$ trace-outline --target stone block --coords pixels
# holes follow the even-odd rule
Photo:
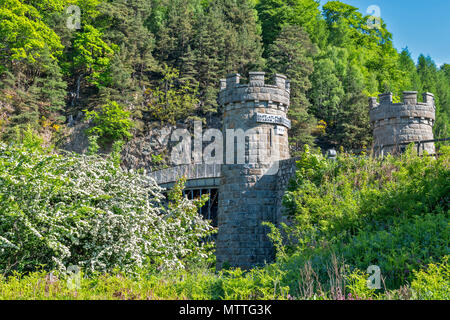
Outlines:
[[[403,100],[404,104],[415,106],[417,103],[417,91],[404,91],[403,94]]]

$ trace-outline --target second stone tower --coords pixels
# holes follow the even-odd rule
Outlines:
[[[369,98],[370,113],[370,119],[373,125],[374,149],[376,155],[381,155],[391,153],[400,152],[406,148],[406,144],[413,142],[418,143],[422,141],[429,141],[434,139],[433,132],[433,126],[435,122],[435,108],[434,95],[431,93],[423,93],[423,102],[417,102],[417,91],[405,91],[403,94],[403,102],[399,103],[393,103],[393,97],[392,93],[386,93],[379,95],[379,104],[376,97]],[[430,154],[435,154],[435,146],[433,142],[421,143],[420,153],[426,151]]]

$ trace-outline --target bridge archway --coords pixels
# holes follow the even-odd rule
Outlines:
[[[211,220],[212,226],[214,227],[218,227],[218,188],[207,188],[203,189],[202,188],[198,189],[187,189],[183,190],[183,195],[188,197],[188,199],[192,200],[200,197],[205,194],[209,194],[209,198],[207,202],[200,210],[200,214],[206,219]]]
[[[200,214],[205,218],[211,220],[214,227],[218,227],[218,203],[219,195],[218,191],[221,177],[221,164],[195,164],[193,165],[182,165],[148,173],[150,174],[148,175],[155,180],[158,185],[168,190],[172,189],[175,183],[182,177],[186,177],[185,189],[183,191],[183,195],[186,195],[188,199],[194,199],[199,197],[204,194],[209,194],[209,200],[200,210]]]

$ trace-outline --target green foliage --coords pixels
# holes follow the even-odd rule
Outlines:
[[[153,163],[156,165],[160,164],[163,160],[163,158],[162,154],[156,155],[152,154],[151,156],[152,160],[152,164]]]
[[[279,285],[283,274],[276,268],[268,267],[264,269],[251,269],[248,273],[240,269],[228,270],[223,271],[220,275],[220,284],[223,294],[220,298],[226,300],[248,300],[287,299],[288,287]]]
[[[179,72],[175,69],[166,66],[164,70],[164,78],[162,79],[158,88],[147,90],[148,111],[153,118],[163,122],[167,122],[171,124],[175,124],[177,120],[189,118],[189,116],[193,114],[199,103],[197,96],[197,90],[191,88],[190,83],[177,85],[177,79],[179,76]]]
[[[318,2],[313,0],[295,0],[291,1],[275,0],[260,0],[256,6],[261,23],[263,32],[263,42],[266,48],[272,44],[279,35],[282,29],[286,25],[294,25],[302,27],[309,35],[313,42],[322,47],[325,43],[327,32],[324,21],[322,20]]]
[[[349,49],[331,46],[325,50],[315,59],[314,68],[314,72],[311,77],[314,85],[309,92],[309,96],[312,101],[312,104],[309,110],[316,118],[326,123],[325,132],[320,135],[317,140],[319,145],[325,148],[342,146],[348,149],[360,149],[368,146],[372,136],[367,109],[367,98],[364,93],[366,89],[364,75],[359,64],[352,60]]]
[[[378,293],[367,287],[367,279],[368,275],[357,269],[343,276],[343,291],[339,292],[339,281],[330,271],[330,280],[334,286],[326,293],[319,287],[315,288],[311,285],[316,282],[314,270],[307,267],[300,269],[300,277],[303,281],[302,296],[292,297],[293,291],[283,284],[284,273],[275,265],[269,265],[262,269],[254,269],[247,272],[238,269],[215,273],[212,269],[201,268],[189,270],[154,272],[147,269],[135,269],[134,274],[126,274],[117,270],[107,273],[95,273],[87,275],[81,271],[76,275],[57,271],[50,273],[46,271],[39,271],[23,274],[17,272],[7,277],[0,275],[0,299],[22,299],[45,300],[51,299],[90,300],[144,300],[171,299],[208,300],[242,300],[291,299],[295,298],[316,300],[337,299],[341,300],[418,299],[448,300],[449,273],[447,257],[443,257],[441,264],[431,264],[425,269],[416,272],[411,287],[405,286],[400,289]]]
[[[130,129],[133,127],[133,123],[130,117],[131,115],[129,111],[125,110],[125,108],[114,101],[111,101],[101,107],[99,111],[86,111],[86,120],[93,120],[94,126],[88,131],[92,135],[97,136],[104,142],[113,142],[122,139],[126,139],[131,137]]]
[[[50,272],[40,271],[24,274],[17,273],[7,277],[0,275],[0,299],[33,299],[38,300],[59,299],[82,300],[134,300],[183,299],[198,300],[241,299],[263,300],[276,299],[287,299],[287,289],[279,286],[277,273],[261,269],[245,272],[239,270],[216,274],[210,269],[198,269],[187,271],[153,272],[143,269],[136,269],[134,274],[125,274],[116,270],[109,273],[95,273],[87,276],[81,272],[74,278],[63,272]],[[70,287],[71,283],[75,283],[76,287]]]
[[[340,112],[338,113],[334,124],[335,130],[335,135],[329,137],[329,141],[335,142],[335,144],[351,150],[356,150],[365,149],[371,146],[372,136],[372,130],[368,113],[367,112],[367,98],[364,92],[364,81],[362,72],[356,65],[349,63],[345,77],[343,80],[343,84],[346,89],[346,93],[343,98]]]
[[[375,295],[376,289],[369,288],[367,284],[368,276],[367,274],[357,269],[356,268],[353,272],[346,276],[347,283],[346,288],[348,289],[350,298],[359,299],[372,299]]]
[[[51,58],[55,59],[62,51],[62,47],[58,35],[48,26],[42,20],[41,15],[37,9],[31,5],[18,0],[4,0],[0,7],[0,56],[1,62],[0,72],[4,71],[3,66],[14,60],[20,61],[25,60],[32,63],[35,62],[45,48],[49,48]]]
[[[263,222],[262,225],[270,228],[270,232],[267,235],[273,244],[276,250],[276,257],[277,261],[283,261],[287,259],[286,249],[283,243],[283,238],[279,229],[275,227],[275,225],[269,222]]]
[[[109,101],[114,101],[131,111],[137,134],[144,133],[147,121],[162,119],[172,123],[178,119],[197,118],[214,121],[213,115],[219,111],[217,103],[218,79],[232,72],[246,73],[266,68],[271,72],[286,73],[292,82],[290,117],[294,123],[290,135],[293,154],[299,153],[305,144],[325,148],[342,146],[348,149],[362,149],[370,146],[371,138],[366,98],[387,91],[393,91],[394,101],[399,102],[403,90],[429,91],[436,95],[436,121],[434,132],[436,138],[449,137],[450,87],[448,64],[438,69],[430,57],[420,56],[416,65],[406,48],[400,53],[393,47],[392,36],[383,20],[374,29],[370,16],[361,14],[357,8],[338,1],[330,1],[322,6],[315,0],[243,0],[186,0],[111,0],[41,0],[37,1],[5,0],[0,5],[0,109],[3,139],[11,139],[16,127],[23,130],[28,124],[51,140],[57,140],[67,115],[75,115],[83,109],[94,110]],[[81,30],[67,29],[67,20],[74,17],[64,11],[71,4],[81,8]],[[166,80],[167,68],[179,71],[175,78]],[[165,115],[167,91],[174,105]],[[43,127],[40,120],[43,116],[51,122],[51,126]],[[54,124],[59,129],[49,130]],[[151,105],[149,118],[148,101]]]
[[[27,130],[19,131],[21,130],[16,130],[15,144],[16,143],[23,144],[24,148],[26,148],[32,150],[43,150],[42,146],[44,141],[43,140],[40,136],[36,134],[36,133],[30,125],[28,125],[26,129]]]
[[[45,49],[38,59],[38,63],[41,65],[40,69],[41,75],[35,78],[34,82],[29,89],[29,93],[35,96],[36,100],[40,100],[42,104],[37,103],[41,108],[44,107],[44,111],[40,113],[47,117],[57,120],[63,120],[64,118],[61,114],[65,106],[65,100],[67,84],[63,79],[63,76],[60,68],[56,62],[51,59],[48,49]]]
[[[450,77],[444,72],[445,64],[442,69],[438,70],[433,60],[428,56],[420,55],[418,61],[417,68],[417,72],[420,82],[422,91],[433,92],[435,93],[436,115],[436,123],[433,129],[436,138],[447,138],[450,132],[449,129],[450,105]]]
[[[388,31],[385,24],[381,18],[378,22],[379,24],[375,29],[368,21],[372,16],[364,16],[359,12],[357,8],[338,1],[331,1],[324,5],[323,10],[326,22],[330,31],[329,36],[329,42],[333,45],[347,48],[353,51],[356,49],[361,52],[354,52],[355,55],[366,55],[365,59],[361,56],[364,66],[375,72],[384,72],[385,81],[390,81],[393,76],[398,80],[399,75],[395,75],[395,70],[391,69],[396,67],[395,63],[398,55],[392,45],[392,36]],[[386,70],[377,69],[382,65],[380,64],[385,64]]]
[[[211,254],[214,247],[214,243],[205,241],[210,235],[214,234],[217,230],[210,229],[206,230],[202,230],[194,225],[192,217],[198,217],[198,213],[201,207],[203,207],[208,200],[208,195],[204,194],[199,198],[189,201],[183,195],[183,191],[186,179],[182,178],[176,182],[173,188],[169,191],[168,196],[169,203],[168,204],[169,213],[165,219],[174,225],[178,225],[181,230],[190,230],[182,237],[174,237],[167,239],[166,245],[183,246],[184,250],[184,260],[186,264],[194,265],[204,261],[211,262]],[[204,221],[209,227],[209,222]]]
[[[47,273],[36,273],[0,280],[0,296],[87,298],[170,298],[217,299],[286,298],[288,285],[290,295],[310,299],[352,299],[402,297],[448,299],[448,261],[436,264],[448,251],[448,148],[442,147],[439,159],[414,157],[411,152],[399,158],[388,157],[381,161],[341,154],[335,162],[310,152],[306,144],[351,149],[370,149],[371,136],[366,97],[391,90],[397,103],[404,89],[435,93],[436,109],[435,138],[449,137],[450,101],[450,64],[436,66],[431,57],[422,55],[415,63],[406,47],[400,54],[392,45],[392,35],[382,19],[379,28],[370,28],[369,18],[354,7],[338,1],[329,1],[321,7],[314,0],[186,0],[94,0],[3,0],[0,5],[0,131],[2,139],[24,145],[1,146],[0,173],[1,269],[34,271],[40,263],[47,264],[47,269],[97,256],[110,272],[117,264],[128,270],[134,258],[121,253],[103,259],[93,243],[99,244],[99,235],[76,229],[79,224],[106,223],[104,219],[130,205],[129,193],[141,195],[141,191],[110,184],[118,180],[136,179],[118,169],[122,142],[132,137],[132,129],[145,130],[145,121],[156,120],[173,124],[180,120],[209,116],[217,111],[218,79],[231,71],[243,74],[266,67],[268,71],[286,74],[291,82],[291,105],[289,113],[293,126],[290,135],[294,155],[304,149],[296,176],[284,201],[292,223],[285,226],[284,233],[269,224],[279,263],[250,271],[231,270],[216,274],[203,269],[193,274],[182,272],[161,276],[144,274],[139,279],[117,273],[92,276],[83,280],[83,291],[63,291],[63,274],[54,284]],[[182,184],[177,184],[169,205],[167,230],[142,241],[165,242],[180,250],[161,255],[162,249],[150,259],[153,266],[164,264],[190,266],[213,263],[209,244],[203,242],[211,230],[204,227],[199,238],[190,224],[205,199],[190,203],[181,196]],[[87,158],[63,157],[48,153],[42,145],[51,143],[68,114],[75,114],[87,107],[87,118],[93,121]],[[360,272],[372,264],[380,265],[387,288],[398,288],[398,292],[375,295],[364,286],[365,275]],[[68,15],[63,11],[71,3],[81,7],[81,29],[74,31],[66,27]],[[94,157],[100,148],[97,142],[114,144],[107,163]],[[163,155],[152,155],[153,164],[162,166]],[[112,191],[121,195],[115,204],[108,198]],[[350,267],[337,264],[334,253]],[[95,191],[85,194],[93,184]],[[157,238],[164,233],[168,240]],[[76,180],[84,182],[79,189]]]
[[[450,300],[450,268],[448,264],[448,260],[449,256],[444,256],[441,262],[434,264],[429,264],[425,270],[414,270],[414,279],[411,284],[411,288],[413,289],[417,299],[424,300]]]
[[[155,35],[156,41],[154,56],[163,66],[166,64],[180,71],[179,80],[186,85],[190,84],[192,88],[197,88],[200,101],[196,113],[201,116],[217,112],[218,77],[236,71],[244,74],[263,65],[261,39],[261,32],[257,19],[256,11],[250,1],[218,0],[211,1],[191,0],[187,1],[175,0],[154,0],[152,4],[153,8],[149,21],[153,22],[149,26]]]
[[[0,145],[0,273],[10,275],[14,272],[34,272],[41,265],[46,270],[63,270],[72,265],[79,266],[88,274],[96,271],[109,272],[116,269],[131,274],[136,267],[165,270],[184,268],[194,262],[198,264],[211,260],[211,245],[202,242],[213,230],[208,221],[203,220],[198,213],[198,203],[181,197],[182,184],[177,187],[168,208],[161,203],[163,196],[154,181],[138,173],[122,171],[114,160],[101,158],[97,156],[58,155],[41,147],[31,133],[25,133],[24,144]]]
[[[94,85],[98,86],[98,87],[106,85],[110,82],[110,77],[109,68],[114,51],[118,49],[116,45],[110,46],[102,40],[102,33],[94,27],[90,25],[85,25],[82,32],[77,33],[75,37],[73,46],[74,50],[74,67],[81,73],[87,76],[87,80]]]
[[[49,131],[44,128],[40,128],[39,121],[43,116],[58,126],[64,121],[63,110],[67,84],[62,78],[62,74],[57,59],[61,56],[62,48],[60,38],[45,22],[40,11],[35,8],[27,2],[13,0],[1,2],[0,7],[0,112],[5,118],[3,138],[7,140],[13,139],[15,130],[23,130],[30,124],[37,132]]]
[[[87,155],[91,156],[97,154],[100,148],[99,144],[98,143],[98,136],[92,134],[88,136],[89,146],[88,148]]]
[[[305,151],[298,162],[298,171],[283,201],[290,216],[291,224],[284,229],[288,239],[287,251],[291,256],[289,264],[303,264],[305,260],[313,259],[314,266],[320,269],[333,253],[340,255],[350,266],[364,270],[371,265],[379,265],[386,280],[386,288],[397,287],[411,279],[412,271],[443,256],[448,253],[449,221],[448,197],[449,191],[449,153],[445,150],[439,159],[415,156],[411,147],[407,153],[399,158],[387,157],[382,160],[340,154],[335,161],[327,159],[321,155]],[[322,275],[326,274],[326,270],[321,270]]]
[[[274,73],[281,73],[286,75],[290,81],[291,85],[290,107],[288,113],[289,117],[292,121],[292,128],[290,131],[290,137],[292,149],[296,151],[300,150],[303,145],[313,143],[313,139],[311,133],[315,125],[315,119],[307,111],[310,104],[306,96],[306,92],[313,87],[309,78],[313,71],[313,57],[316,52],[317,48],[310,40],[307,33],[301,27],[293,25],[286,25],[282,29],[279,35],[274,42],[269,48],[270,56],[268,63],[270,70]]]
[[[146,26],[146,20],[151,12],[151,5],[150,1],[140,0],[116,0],[114,1],[102,1],[98,6],[98,15],[95,20],[95,26],[99,26],[103,33],[102,38],[107,44],[115,44],[119,47],[114,50],[114,55],[111,59],[108,69],[108,85],[100,88],[99,93],[102,101],[106,99],[113,100],[123,104],[131,102],[137,106],[141,106],[143,101],[143,88],[149,86],[151,82],[150,72],[157,70],[157,64],[151,52],[155,49],[155,37]],[[136,108],[135,112],[139,119],[142,117],[141,112],[141,108]]]
[[[115,141],[112,146],[111,159],[114,164],[117,168],[120,166],[121,160],[121,153],[124,142],[123,140],[117,140],[119,141]]]
[[[311,88],[310,97],[313,103],[310,109],[318,119],[324,120],[327,124],[332,125],[336,122],[342,100],[345,93],[342,81],[346,72],[346,66],[348,58],[348,53],[345,48],[330,47],[314,60],[314,72],[311,77],[312,82],[316,85]]]
[[[373,289],[367,288],[367,275],[357,269],[342,277],[343,283],[339,284],[339,280],[330,271],[330,281],[334,284],[329,292],[323,292],[320,286],[316,288],[311,285],[316,282],[314,270],[307,267],[300,269],[300,276],[302,283],[302,296],[292,297],[293,291],[283,284],[284,273],[275,265],[269,265],[262,269],[254,269],[247,272],[237,269],[216,273],[210,269],[202,268],[187,270],[150,272],[146,269],[135,269],[134,274],[126,274],[116,270],[109,273],[97,273],[86,275],[81,271],[78,275],[71,275],[61,272],[49,273],[45,271],[38,271],[26,274],[15,273],[7,277],[0,275],[0,299],[22,299],[45,300],[49,299],[94,300],[131,300],[166,299],[219,300],[223,299],[242,300],[248,299],[257,300],[291,299],[295,298],[316,300],[335,299],[343,300],[380,299],[448,299],[448,287],[449,283],[447,261],[445,257],[442,263],[437,265],[430,265],[428,269],[417,272],[418,276],[413,281],[412,288],[405,286],[398,290],[388,291],[384,293],[375,293]],[[343,291],[339,290],[341,284]]]

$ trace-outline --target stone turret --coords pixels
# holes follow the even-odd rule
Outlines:
[[[429,140],[433,140],[433,134],[432,130],[435,120],[435,112],[434,95],[430,93],[423,93],[423,102],[417,102],[417,91],[405,91],[403,94],[403,103],[392,103],[392,93],[379,94],[379,104],[374,96],[369,99],[370,115],[370,119],[373,125],[374,148],[377,155],[389,152],[401,151],[405,146],[399,144]],[[420,148],[431,154],[435,153],[435,148],[434,143],[426,143]]]
[[[277,177],[280,160],[289,159],[288,134],[290,123],[286,116],[290,101],[289,81],[282,75],[276,74],[272,85],[265,84],[265,72],[250,72],[248,84],[240,84],[240,74],[232,74],[220,81],[219,101],[223,111],[223,132],[225,136],[224,163],[221,168],[222,174],[219,190],[219,209],[218,218],[219,230],[216,243],[217,268],[221,268],[225,265],[246,268],[265,263],[273,258],[273,247],[266,235],[268,231],[266,227],[261,226],[262,221],[277,222]]]

